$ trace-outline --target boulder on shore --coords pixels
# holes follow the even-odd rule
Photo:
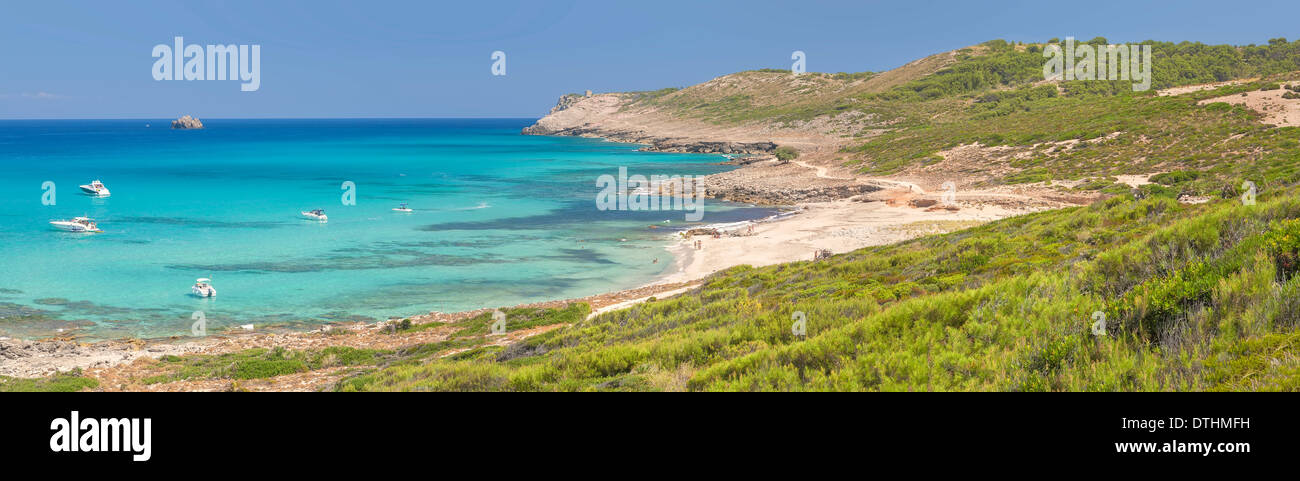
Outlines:
[[[203,129],[204,127],[201,121],[188,115],[186,115],[176,120],[172,121],[172,129]]]

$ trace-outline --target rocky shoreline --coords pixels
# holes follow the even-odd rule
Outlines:
[[[85,343],[65,339],[31,340],[0,338],[0,376],[30,378],[78,369],[101,368],[131,362],[143,358],[157,358],[167,355],[180,355],[201,352],[203,347],[195,342],[177,344],[159,340],[149,341],[138,339],[105,341]]]
[[[334,345],[362,348],[401,348],[431,341],[419,335],[379,335],[385,326],[397,319],[373,323],[357,322],[327,324],[311,331],[278,331],[228,332],[201,338],[184,338],[128,339],[82,342],[70,338],[29,340],[0,337],[0,377],[34,378],[77,370],[84,371],[93,376],[99,371],[137,364],[146,365],[165,356],[180,356],[194,354],[219,354],[253,348],[283,347],[293,349],[318,348]],[[696,286],[694,282],[657,282],[649,285],[579,298],[544,301],[501,307],[524,308],[562,308],[570,303],[583,302],[590,305],[594,313],[643,301],[648,297],[681,291]],[[451,313],[432,312],[407,318],[415,324],[448,323],[490,312],[492,307]],[[364,334],[359,336],[331,336],[323,334],[335,329]]]
[[[544,135],[566,135],[602,138],[608,141],[646,144],[644,151],[698,153],[710,153],[747,156],[731,159],[725,163],[739,166],[737,170],[706,176],[703,181],[705,197],[733,202],[767,206],[788,206],[801,203],[834,201],[872,193],[883,189],[879,186],[848,179],[817,178],[806,168],[778,160],[771,153],[777,146],[771,142],[758,142],[752,143],[721,141],[698,141],[605,132],[599,129],[572,129]],[[542,135],[535,132],[528,135]]]
[[[743,154],[772,154],[778,146],[773,142],[745,142],[696,140],[650,135],[642,131],[608,130],[591,126],[574,127],[557,130],[548,129],[539,123],[522,129],[521,134],[529,135],[576,136],[580,137],[599,138],[615,142],[645,144],[644,151],[687,153]]]
[[[881,190],[879,187],[868,185],[819,187],[804,189],[781,189],[776,191],[750,187],[742,185],[720,186],[709,186],[708,192],[710,197],[730,202],[769,206],[785,206],[803,203],[829,202],[871,193]]]
[[[597,128],[581,127],[552,131],[536,124],[524,129],[524,135],[549,135],[597,138],[615,142],[645,144],[643,151],[735,155],[745,155],[726,162],[740,167],[736,170],[704,177],[703,185],[706,197],[733,202],[769,206],[785,206],[810,202],[828,202],[871,193],[882,189],[878,186],[858,183],[852,180],[818,178],[809,174],[807,169],[777,160],[773,153],[778,145],[773,142],[748,142],[697,140],[650,136],[640,132],[610,131]]]
[[[819,178],[806,169],[778,159],[774,154],[779,144],[772,141],[749,142],[707,139],[695,139],[651,134],[643,130],[610,129],[588,124],[573,127],[555,128],[548,122],[540,121],[521,130],[523,135],[571,136],[602,139],[613,142],[643,144],[642,151],[733,155],[726,163],[741,166],[736,170],[705,177],[703,184],[706,197],[734,202],[768,206],[785,206],[810,202],[828,202],[880,191],[880,186],[860,183],[852,179]],[[564,110],[577,101],[566,95],[551,113]]]

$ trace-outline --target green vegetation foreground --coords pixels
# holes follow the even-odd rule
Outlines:
[[[1295,332],[1300,315],[1300,198],[1294,190],[1261,196],[1254,206],[1235,197],[1187,207],[1164,195],[1138,199],[1125,195],[1089,206],[1021,216],[958,232],[836,256],[828,260],[757,268],[739,267],[714,275],[697,291],[577,322],[508,347],[477,348],[449,358],[384,367],[341,381],[340,390],[998,390],[1021,391],[1074,390],[1295,390],[1300,387],[1300,333]],[[791,332],[796,310],[807,315],[806,338]],[[1095,310],[1106,315],[1105,335],[1093,334]]]

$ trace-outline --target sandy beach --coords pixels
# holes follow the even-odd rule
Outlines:
[[[1042,208],[1014,208],[991,204],[967,204],[964,208],[928,210],[904,205],[890,205],[882,201],[864,202],[840,199],[840,201],[802,204],[788,217],[770,222],[760,221],[730,226],[727,234],[716,237],[699,235],[681,239],[668,248],[677,260],[674,271],[664,277],[663,282],[681,282],[700,279],[713,273],[739,265],[763,266],[781,263],[813,259],[818,251],[827,250],[837,255],[865,247],[889,244],[925,235],[951,231],[1006,217],[1036,211]],[[700,242],[700,249],[693,246],[696,241]]]

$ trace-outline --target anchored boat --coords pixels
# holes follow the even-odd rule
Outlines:
[[[307,218],[324,222],[328,220],[327,216],[322,209],[316,209],[314,210],[301,212],[302,215]]]
[[[214,297],[216,294],[216,290],[210,283],[210,279],[206,278],[198,278],[195,284],[192,288],[192,293],[197,296],[202,297]]]
[[[84,233],[98,233],[103,231],[97,227],[97,223],[94,220],[87,217],[77,217],[71,220],[62,220],[50,221],[51,226],[64,231]]]
[[[106,197],[111,195],[109,191],[100,180],[95,180],[88,184],[79,186],[83,192],[89,195],[100,197]]]

